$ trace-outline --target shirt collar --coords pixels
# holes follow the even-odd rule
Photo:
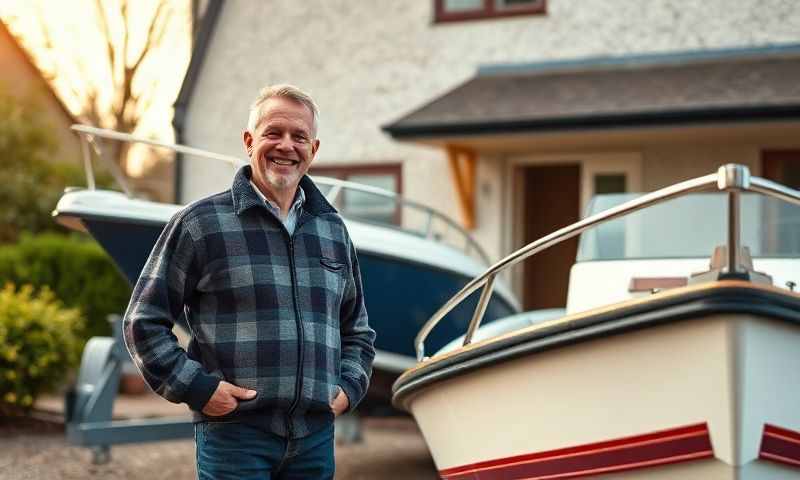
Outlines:
[[[250,180],[250,184],[255,192],[262,201],[276,213],[280,214],[280,207],[274,202],[265,196],[260,190],[254,182]],[[294,200],[289,210],[290,211],[298,209],[305,203],[305,194],[303,188],[298,185]]]
[[[230,190],[234,209],[237,215],[254,206],[264,206],[265,204],[256,192],[261,193],[250,184],[251,172],[251,165],[244,165],[236,173]],[[336,209],[328,202],[308,175],[304,175],[299,184],[298,189],[301,190],[304,199],[303,207],[304,211],[314,216],[329,213],[337,213]]]

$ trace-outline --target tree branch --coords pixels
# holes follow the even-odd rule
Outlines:
[[[158,79],[145,78],[144,72],[140,77],[140,71],[150,73],[150,67],[143,67],[162,45],[178,9],[170,0],[159,0],[150,12],[151,16],[143,36],[134,35],[132,28],[138,27],[148,17],[141,19],[132,17],[140,12],[130,0],[94,0],[93,4],[97,17],[94,24],[97,33],[104,38],[98,43],[100,54],[91,57],[92,62],[87,60],[88,56],[75,55],[64,38],[59,37],[60,32],[52,27],[53,22],[62,20],[44,16],[44,0],[38,0],[35,5],[41,10],[37,16],[41,32],[43,47],[37,49],[38,56],[52,71],[51,80],[55,77],[62,97],[79,102],[81,110],[77,117],[92,124],[131,133],[161,98],[158,94]],[[100,66],[100,75],[96,73],[95,63],[99,58],[105,64]],[[111,101],[107,102],[107,92],[111,92]]]
[[[112,36],[110,32],[106,11],[103,6],[101,0],[95,0],[95,4],[103,36],[106,40],[106,52],[108,60],[108,64],[110,79],[113,86],[115,83],[115,68],[117,60],[116,53],[114,48]]]
[[[165,28],[161,28],[158,35],[154,34],[159,23],[163,23],[166,24],[166,20],[169,18],[171,10],[167,10],[164,20],[160,22],[159,21],[164,14],[164,10],[167,6],[167,2],[161,1],[157,6],[151,22],[149,26],[145,41],[139,54],[131,67],[134,74],[138,69],[141,63],[149,51],[161,41]]]

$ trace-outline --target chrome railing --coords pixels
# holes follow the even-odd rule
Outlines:
[[[473,279],[443,305],[426,323],[421,329],[415,339],[415,348],[418,361],[425,361],[424,341],[436,325],[452,310],[478,289],[483,287],[481,294],[464,338],[464,346],[471,343],[475,331],[479,328],[491,295],[495,276],[504,270],[548,248],[571,238],[597,225],[654,205],[691,193],[711,190],[728,191],[728,199],[727,274],[741,272],[740,245],[740,216],[739,205],[741,192],[750,191],[777,198],[800,206],[800,192],[766,179],[750,176],[749,169],[742,165],[730,164],[721,167],[714,173],[686,181],[649,193],[584,219],[554,232],[530,243],[497,262],[481,275]]]
[[[445,243],[444,236],[436,234],[433,227],[437,221],[445,225],[449,231],[453,231],[461,241],[448,243],[463,250],[466,254],[475,256],[486,265],[490,264],[489,257],[471,235],[453,220],[444,214],[430,207],[403,197],[393,192],[379,188],[333,178],[314,176],[315,183],[329,187],[326,197],[331,204],[335,204],[344,191],[352,191],[376,196],[392,201],[397,208],[406,208],[423,214],[425,228],[421,231],[383,223],[380,225],[396,228],[415,235]],[[103,155],[103,150],[97,139],[104,139],[122,142],[142,144],[162,148],[179,153],[224,162],[234,168],[238,168],[249,163],[239,158],[182,145],[162,142],[110,130],[77,124],[71,127],[80,137],[87,183],[87,188],[94,190],[96,185],[92,160],[92,153],[106,166],[114,179],[127,196],[133,198],[133,191],[117,163]]]

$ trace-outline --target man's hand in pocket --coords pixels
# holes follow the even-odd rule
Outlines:
[[[230,413],[235,410],[238,404],[238,400],[249,400],[255,398],[257,391],[240,387],[224,381],[221,381],[214,393],[202,410],[202,413],[209,416],[221,416]]]
[[[335,397],[330,406],[332,410],[337,417],[347,410],[349,406],[349,400],[347,396],[339,386],[337,396]]]

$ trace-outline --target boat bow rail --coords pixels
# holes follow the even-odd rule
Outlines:
[[[415,349],[418,361],[422,362],[427,360],[424,343],[429,334],[444,317],[477,290],[483,287],[463,341],[464,346],[470,344],[474,334],[480,325],[493,289],[495,278],[501,272],[544,250],[580,234],[588,229],[645,208],[693,193],[709,191],[722,191],[728,194],[726,263],[721,272],[721,278],[745,278],[748,272],[743,264],[740,236],[740,197],[742,192],[752,192],[800,205],[800,192],[763,178],[751,176],[748,168],[744,165],[728,164],[721,167],[714,173],[692,179],[646,194],[560,229],[530,243],[497,262],[467,284],[437,311],[420,330],[415,340]]]
[[[408,209],[420,219],[422,227],[418,229],[407,228],[401,224],[378,222],[358,217],[358,221],[369,223],[377,223],[381,226],[397,229],[416,236],[440,242],[456,248],[487,266],[491,263],[487,254],[467,231],[446,215],[428,206],[405,198],[393,192],[384,189],[333,178],[314,176],[314,183],[327,189],[326,198],[333,206],[348,192],[355,192],[376,197],[382,201],[391,201],[396,209]],[[182,154],[222,162],[234,168],[238,168],[249,163],[239,158],[216,153],[183,145],[161,142],[129,134],[77,124],[70,127],[80,136],[87,185],[90,190],[95,190],[96,185],[92,160],[92,155],[98,158],[109,171],[118,185],[129,198],[134,198],[133,190],[124,175],[115,162],[103,155],[103,149],[98,139],[141,144],[165,149]],[[435,228],[437,223],[445,227],[443,231]]]

